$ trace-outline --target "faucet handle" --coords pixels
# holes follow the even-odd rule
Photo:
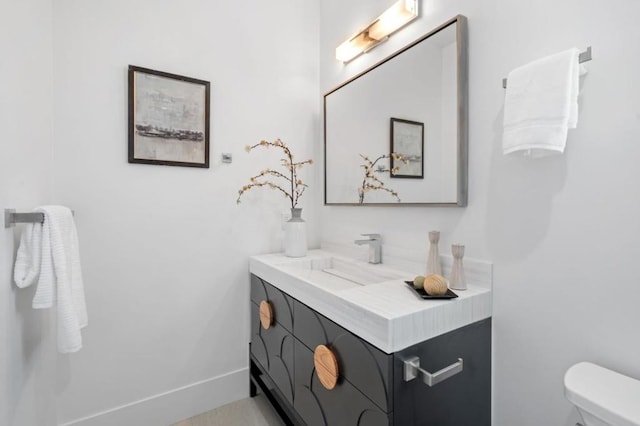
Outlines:
[[[377,233],[365,233],[360,235],[363,236],[369,237],[370,240],[381,240],[381,235]]]

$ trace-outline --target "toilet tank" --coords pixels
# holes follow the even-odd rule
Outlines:
[[[640,381],[605,368],[588,362],[581,362],[569,368],[564,376],[565,394],[566,398],[576,406],[583,415],[585,426],[604,424],[614,426],[640,426]]]

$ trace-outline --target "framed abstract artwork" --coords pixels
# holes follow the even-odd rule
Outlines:
[[[128,163],[137,163],[209,168],[209,146],[210,82],[130,65],[128,71]]]

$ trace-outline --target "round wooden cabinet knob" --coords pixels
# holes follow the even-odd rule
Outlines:
[[[326,345],[318,345],[314,352],[314,364],[316,371],[316,373],[321,383],[326,389],[331,390],[336,386],[339,374],[338,363],[334,353]]]
[[[270,328],[273,323],[274,314],[273,313],[273,308],[270,302],[266,300],[260,301],[259,310],[260,320],[262,327],[266,330]]]

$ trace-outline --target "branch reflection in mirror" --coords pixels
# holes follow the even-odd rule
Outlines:
[[[365,193],[372,191],[385,191],[396,198],[397,202],[401,202],[398,193],[392,189],[386,186],[384,182],[377,175],[381,175],[388,172],[392,176],[398,172],[400,168],[398,165],[392,168],[388,165],[386,166],[380,162],[387,159],[406,164],[410,162],[399,154],[393,152],[391,153],[378,156],[375,160],[371,160],[367,155],[359,154],[364,163],[359,166],[364,170],[364,175],[361,186],[358,188],[359,204],[364,204]]]

